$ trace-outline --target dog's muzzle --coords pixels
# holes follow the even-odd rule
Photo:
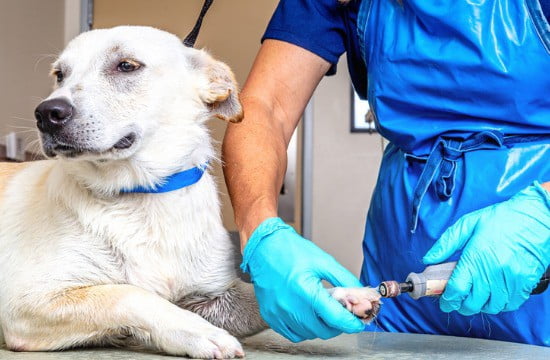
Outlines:
[[[35,117],[37,121],[37,126],[40,131],[44,133],[53,134],[57,132],[73,119],[74,108],[65,98],[57,98],[53,99],[47,100],[39,104],[35,110]]]

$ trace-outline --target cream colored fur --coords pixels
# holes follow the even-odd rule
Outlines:
[[[232,257],[233,249],[220,217],[218,195],[213,177],[207,171],[197,185],[164,194],[123,194],[121,189],[157,183],[169,174],[216,160],[205,122],[214,116],[236,121],[242,117],[236,85],[227,66],[214,60],[206,52],[184,47],[177,37],[159,30],[143,27],[120,27],[85,33],[72,41],[54,64],[54,69],[64,69],[65,78],[47,99],[64,97],[76,108],[76,116],[62,140],[85,150],[69,157],[58,155],[53,159],[30,164],[9,178],[0,200],[0,324],[7,346],[14,350],[53,350],[89,344],[132,343],[171,354],[206,358],[243,356],[242,349],[237,340],[226,331],[207,322],[208,304],[232,291],[228,301],[238,301],[238,314],[223,314],[222,319],[208,319],[242,337],[266,328],[258,314],[251,287],[238,282]],[[202,317],[173,304],[189,296],[204,300]],[[137,74],[115,72],[118,62],[130,58],[144,64]],[[138,135],[131,149],[118,150],[111,147],[130,130]],[[245,326],[230,323],[249,318]],[[52,140],[42,134],[43,145]]]

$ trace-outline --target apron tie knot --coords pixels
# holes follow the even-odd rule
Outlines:
[[[484,149],[497,149],[504,146],[504,135],[497,131],[483,131],[472,135],[464,139],[449,137],[440,137],[435,143],[430,153],[427,157],[423,157],[408,155],[409,158],[424,161],[425,165],[414,191],[412,203],[412,211],[410,225],[411,233],[414,233],[417,227],[420,207],[424,196],[433,182],[436,193],[441,201],[447,201],[451,196],[455,187],[455,179],[457,163],[463,157],[465,152]]]

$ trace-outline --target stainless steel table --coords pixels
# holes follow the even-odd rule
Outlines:
[[[503,342],[476,339],[427,335],[386,333],[363,333],[356,335],[343,335],[326,341],[320,340],[308,341],[296,344],[290,342],[270,330],[243,340],[247,359],[287,359],[291,360],[336,359],[348,360],[371,359],[489,359],[550,359],[550,348]],[[172,357],[127,351],[115,349],[93,349],[46,353],[15,353],[0,348],[0,360],[61,360],[84,359],[111,360],[111,359],[162,360],[175,359]]]

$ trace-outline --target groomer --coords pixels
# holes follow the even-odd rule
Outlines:
[[[386,279],[404,279],[410,271],[421,271],[427,265],[458,259],[458,264],[440,301],[425,297],[417,301],[405,296],[385,301],[376,325],[366,329],[487,338],[550,346],[550,290],[541,295],[529,295],[550,262],[550,33],[548,0],[495,0],[477,1],[455,0],[368,0],[358,1],[318,0],[281,0],[265,34],[263,43],[241,95],[246,114],[243,123],[229,126],[223,145],[226,176],[242,241],[244,261],[241,268],[252,276],[262,315],[274,330],[294,341],[362,331],[364,325],[328,296],[321,284],[321,278],[339,286],[375,285]],[[277,218],[277,200],[286,167],[286,147],[309,98],[323,76],[333,74],[339,57],[345,52],[356,91],[368,99],[380,134],[388,140],[366,222],[361,283],[334,259]],[[361,179],[356,179],[356,186],[365,186]]]

